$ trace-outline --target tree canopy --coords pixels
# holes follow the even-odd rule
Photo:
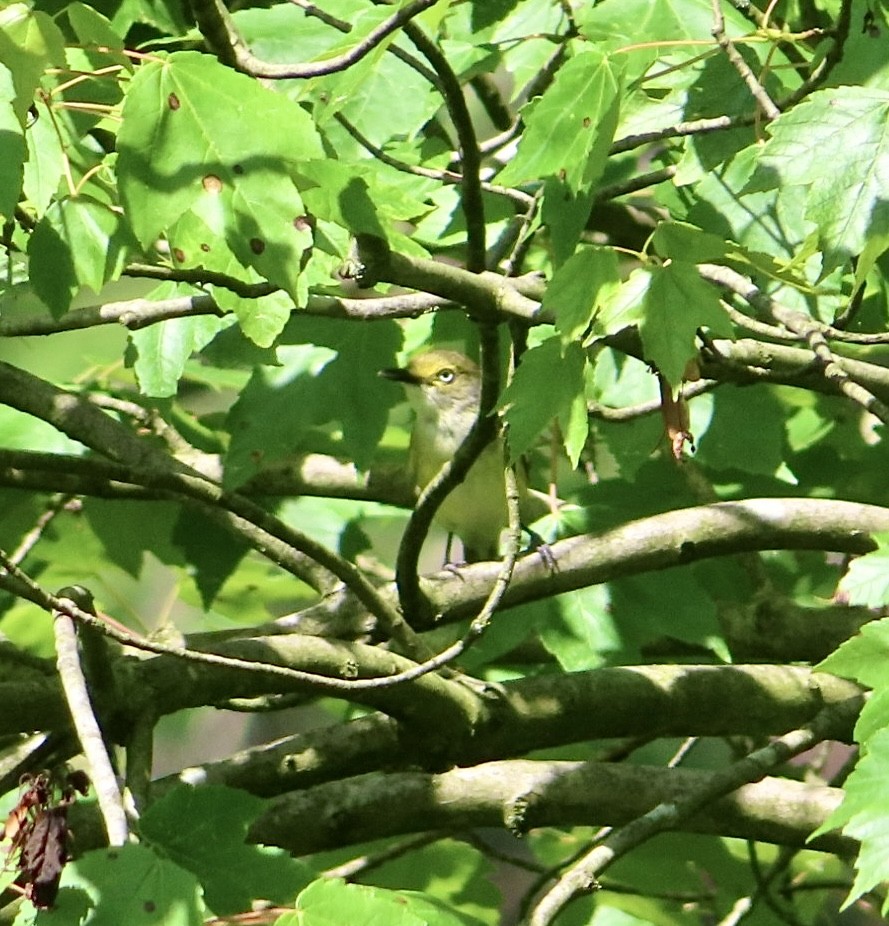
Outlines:
[[[0,3],[0,768],[5,815],[4,922],[199,924],[205,922],[455,924],[826,923],[853,907],[864,923],[889,910],[887,678],[889,559],[889,24],[884,0],[599,0],[245,0],[4,1]],[[477,421],[454,457],[418,496],[406,460],[412,420],[400,386],[377,375],[434,345],[477,358],[483,381]],[[493,438],[502,427],[510,516],[499,561],[451,563],[434,512]],[[517,466],[551,502],[529,538],[515,504]]]

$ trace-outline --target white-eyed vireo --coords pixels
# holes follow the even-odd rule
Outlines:
[[[415,414],[409,449],[409,460],[417,487],[422,490],[454,455],[472,427],[478,412],[481,387],[480,369],[472,360],[460,353],[448,350],[433,350],[414,356],[406,367],[381,370],[382,376],[402,383]],[[507,523],[504,472],[504,452],[502,442],[499,438],[486,447],[463,481],[450,492],[437,510],[436,521],[463,541],[465,561],[471,562],[498,558],[501,532]],[[543,512],[537,499],[531,500],[521,472],[518,476],[522,519],[539,517]]]

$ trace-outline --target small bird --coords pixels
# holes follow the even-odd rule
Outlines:
[[[480,370],[474,362],[461,353],[448,350],[433,350],[414,356],[406,367],[380,370],[380,376],[403,383],[415,416],[409,450],[409,459],[413,477],[419,490],[428,485],[447,461],[451,460],[470,430],[478,414],[481,388]],[[500,535],[508,520],[505,493],[503,442],[499,437],[486,447],[463,481],[453,489],[441,504],[436,514],[436,522],[463,541],[465,561],[474,562],[499,558]],[[524,518],[530,498],[523,475],[519,473],[520,510]]]

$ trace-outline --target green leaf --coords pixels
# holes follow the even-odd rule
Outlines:
[[[224,326],[224,322],[217,317],[204,315],[170,319],[133,331],[130,336],[130,341],[137,354],[133,364],[143,395],[155,397],[169,397],[175,395],[187,361],[191,356],[209,343]]]
[[[51,914],[39,913],[39,923],[44,920],[66,926],[117,926],[121,924],[162,923],[166,926],[200,926],[205,919],[199,884],[190,873],[143,845],[128,844],[122,847],[91,851],[64,867],[57,905]]]
[[[549,598],[535,605],[542,612],[536,626],[538,636],[545,649],[554,656],[565,671],[581,671],[601,666],[609,654],[621,650],[620,635],[610,615],[610,597],[606,586],[600,585]]]
[[[636,269],[622,286],[609,292],[600,315],[594,324],[594,335],[611,334],[633,324],[638,324],[647,361],[654,364],[671,386],[675,388],[682,382],[688,361],[697,355],[696,336],[698,328],[707,327],[713,334],[728,337],[733,336],[733,327],[727,315],[720,305],[717,290],[701,279],[693,264],[675,261],[666,265]]]
[[[715,603],[690,570],[670,570],[659,574],[650,574],[627,577],[611,583],[611,604],[610,613],[619,632],[622,646],[622,661],[637,659],[651,645],[678,640],[694,646],[708,649],[724,658],[729,658],[723,641]]]
[[[693,225],[682,222],[660,222],[651,238],[652,246],[663,259],[679,260],[688,263],[697,263],[721,261],[727,253],[727,244],[722,237],[705,232]]]
[[[98,292],[106,282],[117,278],[123,269],[131,242],[129,232],[118,213],[104,204],[83,196],[56,201],[47,211],[33,232],[28,246],[31,282],[36,292],[56,317],[67,311],[74,296],[84,285]]]
[[[667,42],[691,39],[710,39],[713,26],[713,9],[710,0],[611,0],[582,8],[578,15],[578,24],[583,34],[592,41],[606,43],[610,45],[639,44],[654,41]],[[749,31],[747,21],[730,7],[723,11],[730,35],[734,36]]]
[[[348,884],[338,879],[319,879],[302,891],[297,900],[297,911],[292,923],[302,926],[341,926],[345,923],[380,924],[388,926],[470,926],[474,921],[433,902],[432,898],[404,891],[393,891],[357,884]]]
[[[241,262],[222,238],[213,232],[204,219],[193,210],[187,210],[168,232],[167,238],[172,258],[176,265],[187,268],[195,267],[224,274],[248,283],[262,282],[262,276]],[[270,347],[282,330],[293,309],[293,301],[283,292],[277,291],[258,298],[246,299],[224,286],[209,287],[220,310],[232,312],[237,318],[242,332],[259,347]]]
[[[281,95],[197,52],[183,52],[143,65],[134,76],[127,93],[118,140],[121,200],[139,241],[147,248],[190,209],[200,215],[213,234],[224,240],[239,261],[286,290],[297,303],[306,297],[300,282],[301,259],[313,241],[304,206],[293,180],[298,160],[322,155],[320,141],[309,114]]]
[[[527,128],[520,141],[516,155],[499,176],[498,182],[507,185],[550,177],[562,180],[573,194],[590,189],[601,176],[618,118],[620,82],[620,67],[602,53],[589,50],[575,56],[564,65],[542,97],[530,105],[526,118]]]
[[[66,14],[80,44],[84,46],[101,46],[106,52],[121,52],[125,46],[123,39],[112,27],[110,21],[97,10],[81,2],[72,2],[66,8]],[[124,65],[128,65],[129,59],[124,55],[113,55],[112,59]],[[99,63],[106,64],[109,62],[99,59]]]
[[[769,125],[771,137],[759,155],[757,169],[748,187],[751,192],[780,187],[779,198],[799,194],[788,189],[801,186],[804,190],[805,216],[816,224],[824,253],[824,273],[842,264],[862,250],[869,239],[877,239],[884,251],[889,245],[889,202],[886,198],[886,177],[889,172],[889,91],[856,87],[819,90]]]
[[[782,469],[787,451],[787,442],[784,423],[784,409],[773,393],[765,390],[745,390],[730,388],[717,391],[713,398],[713,416],[705,432],[696,435],[698,448],[696,458],[701,463],[719,470],[737,470],[766,475],[774,475]]]
[[[761,158],[762,145],[752,144],[733,155],[720,169],[708,172],[694,188],[694,194],[685,218],[704,231],[735,241],[752,251],[760,252],[785,261],[793,258],[812,226],[803,219],[805,201],[804,191],[793,188],[786,189],[778,199],[773,191],[753,192],[748,189],[748,182]]]
[[[46,12],[32,10],[24,3],[11,3],[0,10],[0,60],[12,72],[15,91],[13,106],[20,124],[25,124],[28,110],[34,100],[34,94],[47,67],[54,65],[66,67],[63,35]]]
[[[248,827],[267,805],[265,801],[244,791],[218,786],[189,787],[181,786],[167,793],[147,809],[140,820],[140,834],[184,869],[197,877],[203,886],[206,903],[219,916],[249,909],[252,899],[261,898],[277,903],[290,903],[301,888],[312,879],[309,869],[280,850],[248,844],[246,838]]]
[[[616,253],[612,248],[592,247],[583,249],[566,261],[554,275],[543,298],[542,309],[554,313],[556,320],[556,326],[565,344],[579,339],[584,335],[603,301],[613,295],[620,284],[620,276]]]
[[[654,363],[668,382],[675,387],[682,381],[687,362],[697,354],[696,337],[697,330],[702,327],[709,328],[714,335],[729,337],[733,336],[733,326],[720,303],[716,289],[701,279],[694,266],[677,261],[654,270],[651,284],[646,293],[644,317],[639,328],[647,359]]]
[[[599,313],[593,317],[593,330],[583,344],[587,346],[599,337],[606,336],[638,324],[644,317],[644,303],[652,281],[651,272],[645,268],[636,268],[620,285],[614,288],[609,287],[603,294]]]
[[[23,191],[26,198],[38,217],[43,215],[57,192],[64,172],[64,154],[59,134],[55,129],[46,104],[41,101],[35,104],[36,117],[28,127],[25,136],[27,147],[27,159],[24,166]]]
[[[866,750],[844,784],[844,801],[815,832],[813,837],[840,827],[845,835],[860,840],[861,846],[855,864],[856,876],[848,896],[841,909],[846,909],[861,896],[889,878],[889,793],[886,788],[886,781],[889,774],[889,730],[883,729],[868,740]],[[885,916],[889,910],[889,898],[884,898],[881,912]]]
[[[816,667],[819,671],[823,671],[854,680],[868,687],[879,689],[887,687],[886,665],[889,658],[889,619],[883,619],[865,624],[854,637],[844,642],[839,648]]]
[[[569,452],[575,459],[583,443],[580,432],[586,437],[585,371],[586,359],[583,351],[577,343],[562,345],[559,339],[552,337],[525,353],[513,379],[501,397],[500,407],[505,410],[504,416],[509,427],[508,440],[511,459],[517,460],[532,447],[539,436],[555,419],[565,429],[570,427],[571,435]],[[553,376],[554,365],[559,368],[559,376]]]
[[[879,608],[889,603],[889,533],[881,532],[872,535],[878,544],[877,550],[854,559],[839,584],[837,590],[850,605],[861,605],[871,608]]]
[[[315,79],[305,88],[304,95],[313,100],[316,120],[330,135],[337,136],[337,149],[344,155],[363,151],[360,145],[331,119],[339,112],[370,142],[380,147],[394,137],[413,138],[441,107],[441,98],[424,75],[387,51],[388,42],[383,42],[356,64],[346,70]],[[351,48],[391,13],[383,7],[363,5],[357,15],[352,15],[350,22],[351,30],[347,36],[337,35],[337,42],[320,58],[327,58]]]
[[[290,4],[279,4],[266,9],[254,8],[236,10],[231,16],[249,48],[258,56],[270,62],[284,63],[296,60],[307,62],[319,58],[331,45],[342,41],[342,34],[332,26],[318,17],[306,16],[303,10]],[[336,5],[329,8],[332,15],[351,22],[366,7],[362,0],[337,0]]]
[[[15,92],[12,73],[4,64],[0,63],[0,216],[7,217],[11,216],[21,193],[23,178],[23,170],[26,148],[22,126],[14,108]]]
[[[258,367],[246,387],[242,389],[227,418],[226,425],[232,437],[225,459],[224,485],[230,489],[242,484],[263,467],[305,448],[304,441],[325,410],[315,378],[335,356],[335,352],[325,347],[299,345],[292,347],[282,347],[279,351],[280,367]]]
[[[540,220],[548,229],[554,260],[554,264],[557,268],[573,254],[584,230],[589,222],[592,208],[595,201],[595,193],[593,189],[583,190],[574,195],[567,184],[555,178],[547,178],[544,183],[544,193],[541,208]]]
[[[395,182],[392,175],[367,163],[357,163],[327,159],[304,162],[300,167],[300,179],[304,200],[312,215],[333,222],[354,233],[362,232],[384,238],[394,247],[408,253],[427,254],[416,242],[398,229],[404,221],[414,222],[432,210],[425,181],[419,184]]]

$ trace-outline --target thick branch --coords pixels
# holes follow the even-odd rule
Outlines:
[[[604,669],[520,679],[503,684],[503,698],[481,716],[474,736],[435,758],[449,765],[471,765],[525,754],[537,750],[602,739],[746,735],[756,737],[780,735],[807,722],[825,706],[849,702],[859,707],[864,700],[855,684],[801,667],[759,665],[741,666],[685,666],[665,665]],[[409,735],[402,735],[393,719],[377,713],[345,724],[301,734],[247,750],[235,756],[172,776],[186,781],[225,784],[267,797],[378,769],[429,767],[427,744]],[[833,738],[847,742],[853,733],[851,721],[830,731]]]
[[[474,273],[452,265],[393,252],[380,239],[366,239],[364,243],[359,237],[360,257],[372,278],[428,293],[466,306],[468,313],[479,321],[497,322],[503,320],[503,315],[512,316],[529,323],[537,324],[545,320],[539,303],[543,288],[541,281],[527,278],[508,279],[493,272]]]
[[[553,571],[537,553],[531,552],[519,560],[505,600],[509,606],[631,575],[689,564],[709,557],[769,549],[814,549],[864,554],[876,548],[868,533],[889,529],[889,508],[835,500],[788,498],[771,498],[719,503],[678,510],[643,518],[596,535],[577,536],[553,543],[550,548],[558,566]],[[422,588],[440,619],[451,620],[472,615],[496,575],[497,563],[478,563],[461,568],[459,577],[447,571],[425,578]]]
[[[440,775],[407,772],[363,776],[311,788],[278,800],[251,828],[248,839],[281,847],[298,856],[384,837],[431,830],[457,831],[477,827],[504,827],[520,833],[542,826],[591,825],[619,825],[628,823],[665,801],[675,802],[702,789],[720,773],[650,767],[578,762],[541,762],[514,760],[452,770]],[[855,852],[856,842],[833,833],[807,843],[807,838],[842,801],[842,790],[775,778],[768,778],[741,788],[678,824],[681,831],[728,836],[846,854]]]

